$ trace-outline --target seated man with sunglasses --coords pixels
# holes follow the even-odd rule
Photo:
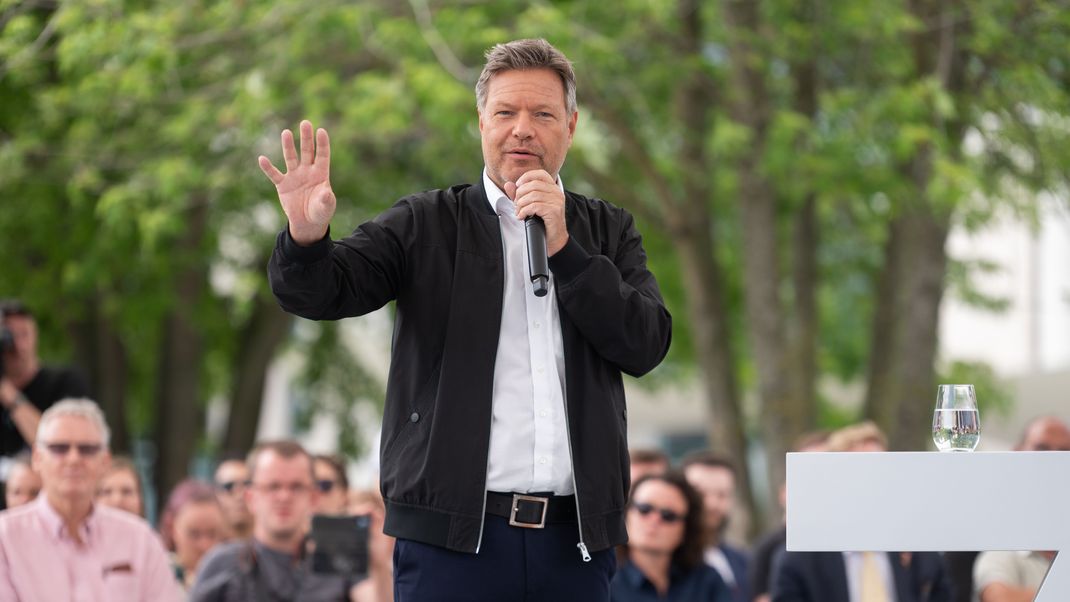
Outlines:
[[[718,572],[704,562],[703,500],[680,472],[671,471],[663,474],[643,476],[633,485],[626,518],[629,542],[619,549],[620,567],[611,584],[611,602],[647,602],[659,601],[682,602],[730,602],[731,593]]]
[[[249,473],[244,457],[229,454],[223,457],[214,474],[214,479],[217,490],[217,496],[223,509],[224,517],[228,530],[225,540],[248,539],[252,533],[252,518],[245,500],[245,491],[248,485]]]
[[[108,427],[97,404],[87,399],[65,399],[52,406],[42,414],[34,442],[32,464],[41,476],[43,488],[34,502],[0,513],[0,601],[74,600],[100,602],[127,601],[176,601],[181,598],[163,545],[146,522],[136,515],[94,503],[98,482],[110,463]]]

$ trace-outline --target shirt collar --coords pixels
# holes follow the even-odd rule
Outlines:
[[[43,490],[34,501],[35,509],[47,532],[58,541],[66,539],[73,539],[68,532],[65,520],[50,504]],[[94,503],[89,514],[79,527],[80,540],[87,543],[94,530],[97,522],[98,514]]]
[[[497,202],[503,198],[512,205],[512,201],[508,199],[507,195],[500,189],[497,186],[489,176],[485,167],[483,168],[482,178],[487,199],[492,211],[498,212]],[[563,180],[559,174],[557,178],[557,183],[564,194]]]

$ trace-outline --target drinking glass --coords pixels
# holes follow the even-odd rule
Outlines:
[[[978,445],[980,438],[980,423],[974,386],[966,384],[939,385],[933,421],[933,440],[939,451],[973,451]]]

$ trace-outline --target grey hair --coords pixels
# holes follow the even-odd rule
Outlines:
[[[485,108],[490,80],[496,75],[504,71],[532,69],[549,69],[558,75],[564,87],[567,112],[569,116],[577,111],[576,90],[576,81],[571,61],[561,52],[544,39],[523,39],[495,45],[486,52],[486,63],[475,86],[477,109],[481,112]]]
[[[79,417],[87,420],[95,425],[101,433],[103,448],[108,449],[110,441],[110,430],[107,424],[103,413],[96,402],[87,398],[67,398],[61,400],[50,407],[41,415],[36,435],[36,444],[42,444],[44,435],[57,419],[64,417]]]

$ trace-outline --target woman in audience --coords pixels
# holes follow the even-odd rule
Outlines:
[[[14,458],[13,465],[9,472],[4,492],[5,496],[5,508],[13,508],[28,503],[36,498],[42,487],[41,477],[32,467],[28,454],[20,454]]]
[[[621,565],[611,583],[611,599],[615,602],[642,602],[667,600],[673,602],[728,602],[730,593],[717,571],[703,562],[703,512],[702,499],[679,472],[671,471],[663,474],[643,476],[633,485],[626,517],[629,543],[619,549],[618,557]]]
[[[348,495],[348,481],[343,460],[337,456],[329,455],[315,455],[314,460],[314,472],[319,495],[315,512],[319,514],[336,515],[343,515],[347,513]]]
[[[212,547],[222,542],[227,531],[222,507],[211,484],[187,478],[174,488],[161,515],[159,531],[166,547],[172,554],[172,563],[176,578],[182,587],[187,590],[193,585],[201,560]]]
[[[98,503],[117,508],[144,517],[144,513],[141,478],[133,462],[128,458],[121,456],[113,456],[110,467],[98,484],[96,499]]]

